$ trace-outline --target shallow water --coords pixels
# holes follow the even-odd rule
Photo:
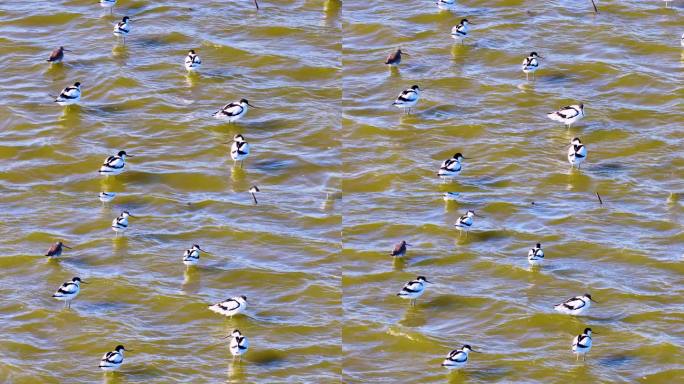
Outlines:
[[[462,1],[453,13],[438,10],[429,2],[305,1],[262,2],[258,13],[249,1],[167,2],[119,1],[113,16],[92,2],[68,0],[57,2],[13,1],[0,4],[1,50],[6,63],[0,83],[0,167],[1,240],[5,250],[0,260],[0,383],[108,382],[391,382],[629,382],[672,383],[684,380],[683,234],[681,224],[684,54],[679,44],[684,5],[650,1],[599,1],[600,15],[592,15],[590,2],[573,7],[562,1],[544,3],[520,0]],[[554,313],[552,305],[587,290],[597,300],[588,317],[574,318]],[[449,350],[466,343],[480,350],[462,372],[448,374],[438,365]],[[224,104],[244,97],[258,107],[233,126],[209,117]],[[228,319],[207,311],[206,306],[234,295],[246,295],[251,303],[246,315]],[[68,311],[49,296],[60,284],[76,275],[89,282]],[[543,115],[574,102],[585,102],[587,117],[568,130]],[[395,296],[403,283],[422,274],[435,282],[413,308]],[[97,369],[98,358],[119,343],[131,349],[121,372],[105,376]],[[410,117],[389,106],[398,93],[415,82],[427,89]],[[570,352],[570,339],[588,325],[597,332],[587,363],[576,363]],[[122,149],[132,154],[124,174],[104,180],[96,171],[103,158]],[[459,151],[469,158],[456,182],[444,183],[434,177],[441,161]],[[563,146],[574,136],[582,137],[590,153],[581,171],[570,171]],[[49,95],[79,80],[85,93],[79,107],[55,107]],[[224,336],[237,327],[250,339],[250,350],[240,363],[232,361]],[[242,169],[229,159],[227,141],[242,132],[253,148]],[[533,49],[545,57],[535,81],[526,82],[519,63]],[[451,225],[468,208],[480,213],[475,230],[460,238]],[[464,16],[475,22],[465,46],[452,43],[448,31]],[[124,208],[136,215],[126,236],[116,238],[108,226]],[[208,250],[197,269],[181,264],[182,251],[195,242]],[[133,31],[124,44],[111,35],[112,25],[124,15],[131,15]],[[204,62],[200,74],[187,75],[181,63],[189,48],[196,49]],[[537,242],[544,244],[547,260],[541,268],[528,268],[526,251]],[[41,255],[56,239],[74,247],[59,260],[47,262]],[[409,53],[398,70],[389,70],[380,63],[397,45]],[[387,252],[402,238],[413,244],[404,260],[392,261]],[[60,44],[71,50],[63,64],[48,66],[43,60]],[[101,189],[119,193],[114,202],[104,205],[96,199]],[[459,200],[445,204],[440,195],[446,191],[460,192]],[[247,191],[255,183],[262,190],[256,207]]]

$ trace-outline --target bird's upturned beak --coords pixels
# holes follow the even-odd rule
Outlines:
[[[232,337],[232,334],[231,334],[227,336],[222,338],[222,339],[226,339]]]
[[[127,154],[124,156],[129,157],[134,157],[136,156]]]
[[[72,249],[72,248],[64,244],[62,244],[63,247],[68,249]]]
[[[484,216],[482,216],[478,214],[474,213],[474,216],[482,218],[486,217]]]
[[[72,50],[64,49],[62,50],[68,52],[74,52]]]
[[[411,244],[407,243],[404,245],[409,246],[414,246]]]
[[[433,284],[432,283],[434,282],[426,280],[424,281],[427,283]]]
[[[246,104],[250,106],[250,107],[259,109],[259,107],[257,107],[249,103]]]
[[[199,248],[200,251],[201,249],[201,251],[206,253],[208,254],[212,253],[211,252],[204,250],[206,249]]]
[[[89,283],[82,280],[81,279],[81,283],[84,284],[89,284]]]
[[[129,217],[138,217],[136,216],[135,216],[129,213]]]
[[[596,301],[592,298],[590,298],[591,301],[595,303],[599,303]]]

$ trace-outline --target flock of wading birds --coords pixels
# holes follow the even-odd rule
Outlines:
[[[555,311],[575,316],[585,315],[594,301],[589,293],[570,298],[554,307]],[[244,116],[252,105],[244,98],[236,102],[228,103],[212,115],[231,124]],[[565,124],[568,128],[585,116],[584,104],[566,106],[546,115],[549,119]],[[230,317],[243,312],[247,306],[247,297],[237,296],[209,306],[210,311]],[[134,157],[123,150],[106,158],[98,172],[106,177],[118,175],[125,171],[126,157]],[[70,308],[71,303],[79,294],[81,284],[87,284],[78,277],[63,283],[52,297],[65,303],[65,307]],[[396,296],[410,300],[411,306],[424,293],[428,280],[423,276],[419,276],[414,280],[407,282]],[[408,115],[420,99],[422,90],[417,84],[401,92],[392,105],[403,109]],[[459,152],[451,158],[443,161],[437,172],[438,176],[445,180],[453,179],[460,174],[465,157]],[[460,368],[466,365],[470,352],[477,352],[468,344],[450,352],[441,364],[448,369]],[[582,333],[574,337],[571,348],[577,359],[581,356],[584,360],[592,347],[592,328],[585,328]],[[579,138],[572,138],[567,153],[567,158],[572,167],[579,169],[587,156],[587,149]],[[115,371],[123,364],[125,347],[119,344],[115,349],[102,357],[99,366],[103,371]],[[67,86],[53,101],[62,106],[77,104],[81,98],[81,83],[77,82],[72,86]],[[250,147],[241,134],[234,136],[230,152],[231,158],[242,166],[250,151]],[[225,338],[231,338],[229,348],[234,358],[244,355],[250,346],[247,338],[237,329]],[[536,52],[531,52],[522,62],[521,69],[529,81],[531,74],[533,79],[543,57]],[[195,243],[183,253],[182,262],[189,267],[199,263],[201,252],[209,253]],[[464,18],[451,30],[451,37],[462,44],[469,35],[471,22]],[[111,229],[118,234],[127,231],[130,217],[135,217],[126,210],[112,221]],[[461,233],[473,227],[475,217],[482,217],[469,210],[453,224]],[[131,33],[131,17],[125,16],[114,27],[113,34],[124,39]],[[186,70],[192,72],[200,70],[202,61],[194,50],[190,50],[184,60]],[[540,265],[545,258],[541,244],[537,243],[528,253],[528,262],[534,266]],[[398,49],[387,57],[384,64],[397,67],[406,53]],[[52,245],[45,255],[51,258],[62,256],[63,248],[71,249],[61,241]],[[61,63],[67,49],[60,47],[52,52],[47,61],[51,63]],[[406,255],[408,243],[402,240],[390,253],[394,258]],[[456,0],[438,0],[437,4],[440,9],[453,9]],[[98,195],[103,204],[112,201],[117,194],[104,191]],[[116,0],[100,0],[100,6],[111,9],[116,4]],[[457,192],[445,192],[444,201],[455,200],[458,196]],[[261,192],[257,186],[253,186],[248,190],[257,205],[256,193]],[[680,42],[684,48],[684,34]],[[254,0],[255,7],[259,9],[258,2]]]

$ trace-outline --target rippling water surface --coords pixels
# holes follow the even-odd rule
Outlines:
[[[0,259],[0,382],[25,383],[99,382],[103,376],[97,367],[100,356],[120,343],[131,349],[121,372],[108,377],[107,382],[321,382],[338,380],[341,364],[341,271],[335,255],[340,251],[339,173],[340,70],[339,7],[325,11],[322,3],[312,1],[263,2],[258,13],[250,1],[119,1],[112,17],[94,1],[13,1],[0,4],[2,54],[6,65],[0,80],[1,154],[0,200],[3,212],[0,235],[5,251]],[[226,125],[210,117],[221,105],[245,97],[256,106],[240,124]],[[206,310],[207,305],[235,295],[247,295],[250,305],[246,315],[230,320]],[[50,296],[59,285],[77,275],[88,281],[69,312]],[[104,180],[96,172],[103,158],[122,149],[133,155],[124,174]],[[251,350],[239,364],[233,364],[224,335],[238,327],[251,341]],[[233,167],[226,142],[239,132],[252,144],[252,154],[242,169]],[[82,105],[66,109],[55,105],[49,96],[78,80],[83,84]],[[200,267],[187,270],[181,262],[182,252],[196,242],[214,254],[202,256]],[[125,208],[135,216],[125,237],[115,238],[109,223]],[[58,238],[75,248],[58,261],[47,263],[41,255]],[[204,64],[200,75],[186,75],[182,60],[191,47],[198,51]],[[132,18],[132,31],[124,46],[110,32],[124,14]],[[48,52],[61,44],[70,50],[63,65],[46,65]],[[111,205],[103,206],[96,198],[101,189],[119,193]],[[254,206],[247,189],[255,184],[261,187],[259,206]]]
[[[453,13],[438,10],[428,1],[399,1],[385,2],[346,1],[343,8],[344,145],[343,213],[345,341],[344,377],[347,382],[502,382],[511,383],[684,382],[683,242],[681,194],[684,190],[682,153],[684,116],[681,38],[683,3],[674,1],[667,10],[662,1],[597,1],[601,14],[593,15],[590,1],[460,1]],[[585,319],[556,314],[551,307],[568,297],[590,291],[598,302]],[[484,353],[473,354],[465,371],[448,375],[439,366],[447,352],[466,343]],[[405,282],[421,274],[434,281],[414,309],[394,295]],[[544,113],[583,101],[588,116],[569,130],[547,119]],[[576,363],[570,352],[571,339],[588,325],[598,332],[586,364]],[[389,106],[399,92],[415,83],[426,89],[413,115],[407,116]],[[435,178],[440,163],[458,151],[469,157],[456,183],[442,183]],[[569,170],[564,144],[579,136],[588,148],[588,159],[580,172]],[[476,230],[461,239],[451,225],[469,208],[486,217],[476,219]],[[518,66],[532,50],[545,57],[535,82],[528,82]],[[464,16],[474,23],[465,46],[453,43],[448,33]],[[545,245],[547,265],[530,271],[525,254],[537,241]],[[409,53],[398,70],[389,70],[378,63],[397,46]],[[386,252],[402,238],[413,244],[405,261],[392,262]],[[460,192],[459,200],[445,204],[440,195],[446,191]],[[599,204],[594,192],[600,192],[604,205]]]
[[[453,382],[560,383],[635,382],[684,383],[684,285],[682,216],[684,119],[683,54],[680,45],[684,5],[674,0],[667,9],[661,1],[599,1],[600,15],[593,15],[590,1],[462,0],[453,12],[440,11],[429,1],[349,2],[297,0],[262,2],[258,13],[249,0],[188,2],[119,1],[112,16],[93,1],[11,1],[0,4],[0,45],[4,66],[0,84],[0,203],[4,214],[0,229],[3,252],[0,262],[0,383],[110,382],[361,383]],[[588,291],[598,302],[587,317],[575,318],[554,313],[553,304]],[[221,105],[244,97],[258,107],[237,124],[227,125],[210,117]],[[544,114],[563,105],[585,102],[587,117],[569,130],[547,119]],[[207,305],[235,295],[246,295],[251,303],[246,315],[227,319],[206,310]],[[449,374],[438,365],[448,351],[465,343],[479,350],[462,372]],[[49,296],[59,285],[77,275],[89,282],[68,311]],[[104,376],[96,367],[101,355],[119,344],[132,348],[120,373]],[[404,283],[420,274],[435,282],[413,308],[395,295]],[[124,174],[104,180],[95,172],[104,157],[123,149],[132,154]],[[588,325],[598,333],[586,363],[576,362],[570,351],[571,338]],[[398,93],[414,83],[426,89],[410,117],[389,106]],[[443,183],[434,176],[440,163],[458,151],[468,157],[456,182]],[[237,327],[250,339],[250,351],[240,363],[232,361],[224,336]],[[570,171],[563,145],[580,136],[590,153],[581,171]],[[252,153],[242,169],[229,159],[227,141],[241,132],[252,145]],[[67,108],[55,106],[50,97],[77,80],[84,85],[81,105]],[[544,56],[536,81],[527,81],[518,66],[533,49]],[[469,208],[482,215],[469,235],[460,237],[451,224]],[[453,43],[448,31],[464,16],[474,23],[465,46]],[[195,242],[208,250],[197,269],[181,264],[182,251]],[[108,226],[124,208],[135,215],[125,236],[116,238]],[[528,268],[526,251],[537,242],[544,244],[547,260],[542,268]],[[204,62],[200,74],[187,75],[181,63],[190,48],[196,49]],[[111,35],[113,23],[130,15],[133,31],[124,44]],[[41,255],[57,239],[73,247],[58,261],[46,261]],[[385,56],[398,46],[410,54],[396,71],[381,65]],[[60,44],[71,50],[62,65],[47,65],[43,59]],[[405,259],[393,262],[388,251],[402,238],[412,244]],[[119,193],[107,206],[96,199],[101,189]],[[247,191],[254,183],[263,190],[255,207]],[[460,192],[459,200],[445,203],[441,193]]]

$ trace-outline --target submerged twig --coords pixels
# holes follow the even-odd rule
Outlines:
[[[591,2],[593,6],[595,13],[598,14],[599,12],[595,3],[594,0],[591,0]]]

